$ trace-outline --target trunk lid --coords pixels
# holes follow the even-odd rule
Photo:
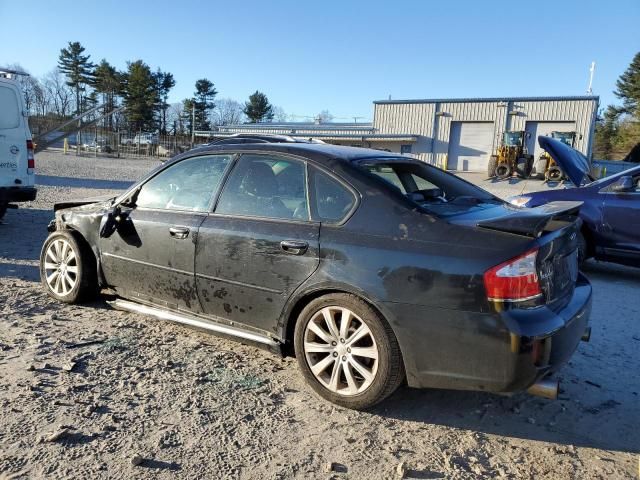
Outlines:
[[[566,201],[550,202],[537,208],[526,208],[516,207],[506,203],[478,208],[471,208],[469,212],[445,218],[450,223],[491,230],[527,237],[535,240],[539,249],[536,263],[538,276],[545,304],[551,307],[560,306],[568,301],[573,293],[578,275],[578,259],[577,255],[578,235],[582,222],[578,215],[582,202]]]
[[[565,226],[567,221],[574,221],[583,202],[577,201],[555,201],[533,208],[527,208],[517,207],[507,203],[491,204],[484,208],[470,208],[464,213],[447,217],[446,221],[451,223],[482,228],[531,237],[538,238],[545,232],[552,231]]]

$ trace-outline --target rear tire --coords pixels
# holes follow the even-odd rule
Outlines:
[[[496,169],[498,162],[498,157],[495,155],[491,155],[488,164],[488,168],[487,172],[488,174],[488,178],[493,178],[496,174]]]
[[[404,380],[405,373],[399,345],[391,328],[383,317],[364,301],[354,295],[342,293],[333,293],[315,299],[304,308],[297,319],[294,335],[295,354],[304,378],[317,394],[335,404],[352,409],[367,409],[380,402],[393,393]]]
[[[505,179],[510,177],[512,175],[512,171],[510,165],[506,163],[502,163],[497,166],[495,170],[496,174],[497,177],[501,179]]]
[[[49,296],[63,302],[73,304],[94,299],[98,292],[97,273],[95,256],[88,245],[82,240],[77,239],[72,232],[62,230],[51,233],[43,245],[40,258],[40,271],[41,281]]]

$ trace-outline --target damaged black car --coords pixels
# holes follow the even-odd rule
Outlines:
[[[195,327],[296,356],[302,373],[312,388],[323,397],[345,407],[360,409],[377,404],[404,383],[412,387],[478,390],[507,393],[525,391],[554,398],[559,386],[550,376],[569,360],[581,339],[588,339],[592,287],[578,269],[577,246],[580,202],[556,202],[532,209],[520,209],[457,177],[412,158],[374,150],[309,143],[211,144],[169,160],[117,198],[57,204],[49,235],[42,249],[40,267],[42,282],[49,295],[68,304],[86,301],[101,293],[110,295],[112,306]]]

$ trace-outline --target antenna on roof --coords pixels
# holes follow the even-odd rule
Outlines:
[[[596,62],[592,61],[589,71],[590,71],[590,77],[587,92],[588,95],[592,95],[593,91],[592,90],[592,86],[595,69]]]

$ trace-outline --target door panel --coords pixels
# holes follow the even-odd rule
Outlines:
[[[604,225],[607,232],[608,241],[605,247],[605,254],[607,259],[619,261],[628,264],[640,266],[640,185],[635,192],[616,193],[610,192],[604,194]],[[635,176],[634,181],[637,186],[640,180],[640,176]]]
[[[314,272],[319,262],[319,223],[292,222],[211,215],[203,221],[198,234],[195,272],[197,289],[204,312],[273,333],[277,331],[277,321],[286,301],[296,288]],[[305,249],[296,249],[302,245],[281,245],[282,242],[300,242],[308,245]]]
[[[100,239],[101,261],[106,281],[124,296],[141,298],[165,306],[190,310],[197,312],[201,311],[195,288],[194,269],[195,242],[198,227],[207,214],[197,213],[135,209],[125,212],[126,219],[110,237]]]
[[[451,126],[448,156],[448,169],[462,171],[486,171],[493,144],[494,126],[493,122],[452,122]]]

